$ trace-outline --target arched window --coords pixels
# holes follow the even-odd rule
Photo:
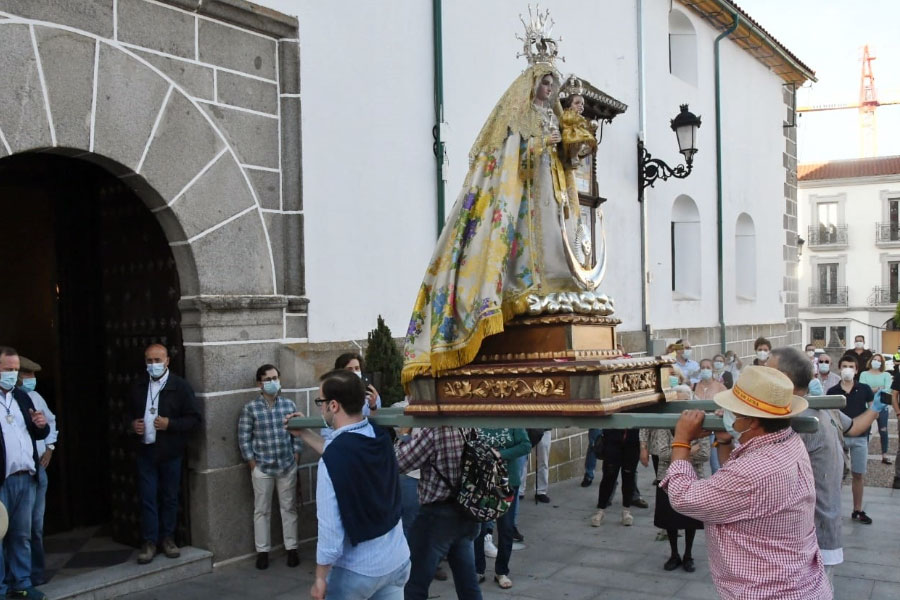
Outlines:
[[[753,220],[747,213],[741,213],[736,221],[735,234],[735,286],[737,297],[745,299],[756,299],[757,268],[755,228]]]
[[[696,204],[689,196],[679,195],[673,205],[671,223],[671,246],[672,290],[685,297],[699,299],[701,295],[701,252],[700,215]]]
[[[670,73],[690,84],[697,86],[697,50],[696,33],[693,25],[688,17],[678,10],[671,10],[669,14],[669,67]]]

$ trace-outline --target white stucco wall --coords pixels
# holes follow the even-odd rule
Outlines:
[[[900,198],[900,175],[881,177],[823,181],[801,183],[798,193],[798,214],[801,236],[808,238],[807,232],[810,223],[817,222],[814,207],[818,199],[838,202],[839,223],[847,225],[848,245],[839,249],[820,249],[804,248],[801,260],[800,293],[800,316],[803,327],[804,340],[809,338],[810,326],[843,325],[847,327],[848,342],[852,345],[853,336],[865,335],[868,346],[877,350],[881,349],[880,329],[893,314],[893,308],[871,306],[870,302],[874,286],[889,286],[887,261],[900,261],[900,242],[888,247],[876,245],[875,223],[888,223],[887,197]],[[839,262],[838,285],[848,287],[848,304],[846,308],[809,308],[809,289],[816,285],[815,265],[822,262]]]
[[[433,120],[431,3],[412,0],[392,0],[376,3],[263,0],[259,3],[300,18],[303,131],[303,183],[310,341],[335,341],[362,337],[382,313],[396,336],[402,335],[436,236],[435,166],[431,149]],[[697,30],[698,84],[689,85],[668,73],[668,2],[644,2],[647,139],[649,152],[673,165],[681,159],[669,122],[683,101],[704,118],[694,172],[688,179],[663,181],[647,191],[651,257],[651,322],[655,329],[717,325],[715,127],[712,44],[717,32],[684,8]],[[781,80],[728,40],[723,45],[723,93],[725,212],[726,320],[730,324],[771,323],[785,320],[779,295],[783,277],[783,152]],[[556,20],[555,35],[563,35],[561,71],[576,73],[630,107],[605,128],[597,159],[600,194],[610,200],[603,206],[611,264],[602,290],[615,298],[625,331],[641,328],[640,215],[637,194],[636,140],[639,128],[636,9],[634,0],[608,4],[588,1],[556,0],[542,2]],[[446,189],[447,212],[457,196],[467,168],[467,153],[482,123],[504,90],[526,65],[516,34],[522,33],[518,15],[528,10],[526,1],[455,0],[443,4],[445,114],[450,165]],[[672,203],[679,194],[691,195],[701,213],[703,286],[699,301],[673,301],[669,260],[669,222]],[[757,233],[758,292],[755,301],[736,300],[733,274],[742,261],[734,256],[734,223],[741,211],[752,215]]]

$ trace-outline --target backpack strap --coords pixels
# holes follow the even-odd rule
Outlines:
[[[431,467],[438,476],[451,491],[451,497],[457,495],[460,488],[461,482],[457,483],[456,485],[452,484],[448,478],[441,472],[437,465],[436,456],[432,462]],[[460,428],[457,428],[457,432],[463,437],[464,441],[468,441],[466,434],[464,434]],[[474,434],[474,429],[471,430]]]

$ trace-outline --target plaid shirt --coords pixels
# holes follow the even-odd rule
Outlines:
[[[790,428],[754,438],[734,450],[730,459],[710,479],[698,480],[689,460],[677,460],[672,462],[660,486],[667,491],[673,508],[679,512],[705,522],[711,576],[722,600],[832,600],[832,590],[826,578],[814,527],[815,487],[808,455],[801,439]]]
[[[419,429],[411,438],[398,440],[395,449],[400,472],[404,473],[419,468],[421,472],[418,488],[419,503],[423,505],[447,500],[453,491],[435,471],[435,466],[449,482],[459,482],[461,475],[461,458],[465,441],[464,436],[471,430],[445,426]]]
[[[243,407],[238,424],[238,440],[241,453],[245,461],[255,460],[258,466],[265,475],[278,476],[286,475],[295,464],[294,454],[302,452],[302,441],[290,435],[284,428],[284,416],[297,411],[295,402],[280,396],[276,397],[274,407],[270,408],[265,399],[261,395]]]

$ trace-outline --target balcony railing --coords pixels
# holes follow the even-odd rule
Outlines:
[[[871,306],[895,306],[900,300],[900,290],[884,286],[874,286],[867,303]]]
[[[809,293],[809,306],[848,306],[848,288],[846,287],[837,287],[825,289],[815,288],[810,288]]]
[[[847,225],[813,225],[808,227],[808,247],[841,246],[846,246],[848,243],[848,229]]]
[[[900,244],[900,223],[876,223],[876,243],[881,244],[886,244],[895,243]]]

